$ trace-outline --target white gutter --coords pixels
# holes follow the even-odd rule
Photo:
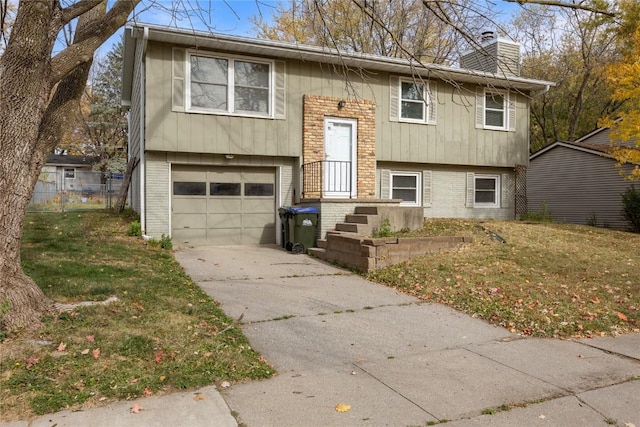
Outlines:
[[[139,119],[140,123],[139,159],[140,171],[140,221],[142,228],[142,233],[145,239],[149,237],[146,234],[146,194],[145,190],[146,186],[145,172],[145,143],[146,139],[145,122],[145,72],[145,58],[149,33],[148,27],[144,27],[142,41],[141,69],[140,100],[140,115]]]

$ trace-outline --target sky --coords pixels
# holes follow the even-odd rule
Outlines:
[[[220,33],[252,37],[256,35],[253,30],[252,17],[261,15],[267,21],[270,17],[278,2],[277,0],[188,0],[183,2],[188,5],[198,6],[205,11],[205,15],[192,25],[189,20],[183,19],[176,22],[174,14],[170,10],[171,5],[176,1],[168,0],[143,0],[135,15],[135,21],[152,24],[176,26],[183,28],[193,28],[206,30],[203,21],[214,31]],[[98,51],[99,56],[106,55],[114,42],[120,39],[124,29],[120,29],[117,33],[108,40]],[[156,3],[156,6],[143,10],[152,3]]]
[[[181,0],[183,7],[197,7],[204,12],[202,18],[193,23],[186,19],[177,20],[170,8],[176,0],[143,0],[136,10],[135,20],[139,22],[185,28],[207,29],[203,22],[210,26],[211,30],[220,33],[251,37],[255,36],[252,21],[253,16],[262,15],[263,19],[268,21],[272,15],[278,2],[277,0]],[[499,0],[473,0],[484,6],[490,5],[501,12],[503,19],[508,19],[512,12],[519,8],[518,4]],[[104,56],[110,50],[113,43],[120,39],[123,29],[121,29],[98,50],[98,56]]]

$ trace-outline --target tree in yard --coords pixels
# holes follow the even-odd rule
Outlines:
[[[124,25],[128,17],[140,0],[117,0],[107,9],[107,0],[81,0],[64,2],[65,6],[58,0],[31,0],[19,2],[15,18],[6,47],[0,59],[0,193],[0,302],[7,311],[0,320],[0,328],[7,330],[22,328],[32,329],[39,326],[41,314],[51,309],[52,304],[33,281],[24,273],[21,266],[20,245],[25,214],[35,183],[47,156],[57,146],[73,115],[85,88],[94,53],[99,46],[119,28]],[[65,26],[76,21],[72,45],[54,54],[56,39]]]
[[[616,22],[613,18],[602,14],[581,10],[561,9],[538,5],[530,5],[521,10],[512,22],[513,34],[522,44],[524,52],[521,69],[523,76],[556,82],[556,87],[542,96],[532,100],[531,111],[531,151],[534,152],[551,143],[558,141],[570,141],[593,130],[601,117],[617,110],[622,103],[611,98],[611,88],[605,77],[606,66],[616,60],[618,53]]]
[[[349,52],[359,52],[392,57],[406,57],[408,53],[412,57],[424,62],[447,63],[460,38],[454,27],[439,18],[419,0],[362,1],[358,0],[295,0],[287,3],[279,3],[273,17],[273,22],[266,22],[260,17],[254,18],[254,26],[258,37],[335,48]],[[470,0],[457,1],[458,19],[464,20],[467,29],[474,25],[479,29],[477,17],[478,4],[472,7]],[[487,17],[496,15],[488,10],[483,10]],[[447,2],[436,2],[448,9]]]
[[[89,115],[85,119],[86,126],[89,132],[91,154],[100,157],[100,169],[104,172],[123,172],[126,167],[127,125],[126,113],[121,106],[121,81],[124,50],[124,44],[121,40],[116,43],[103,60],[99,61],[96,74],[92,82],[89,95],[90,105]]]
[[[617,120],[609,118],[603,120],[601,125],[613,128],[610,136],[613,148],[612,155],[617,161],[619,165],[626,164],[633,164],[633,169],[627,174],[626,178],[632,180],[640,180],[640,27],[635,32],[626,54],[622,60],[607,67],[607,79],[614,89],[612,99],[625,104]]]

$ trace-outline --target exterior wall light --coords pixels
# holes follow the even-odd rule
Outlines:
[[[341,109],[345,107],[346,103],[346,101],[344,100],[340,100],[337,105],[339,109]]]

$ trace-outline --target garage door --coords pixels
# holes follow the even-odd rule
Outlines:
[[[237,245],[270,244],[275,243],[275,220],[276,214],[275,191],[275,168],[247,168],[225,167],[205,168],[174,165],[172,171],[172,240],[178,244],[199,245]]]

